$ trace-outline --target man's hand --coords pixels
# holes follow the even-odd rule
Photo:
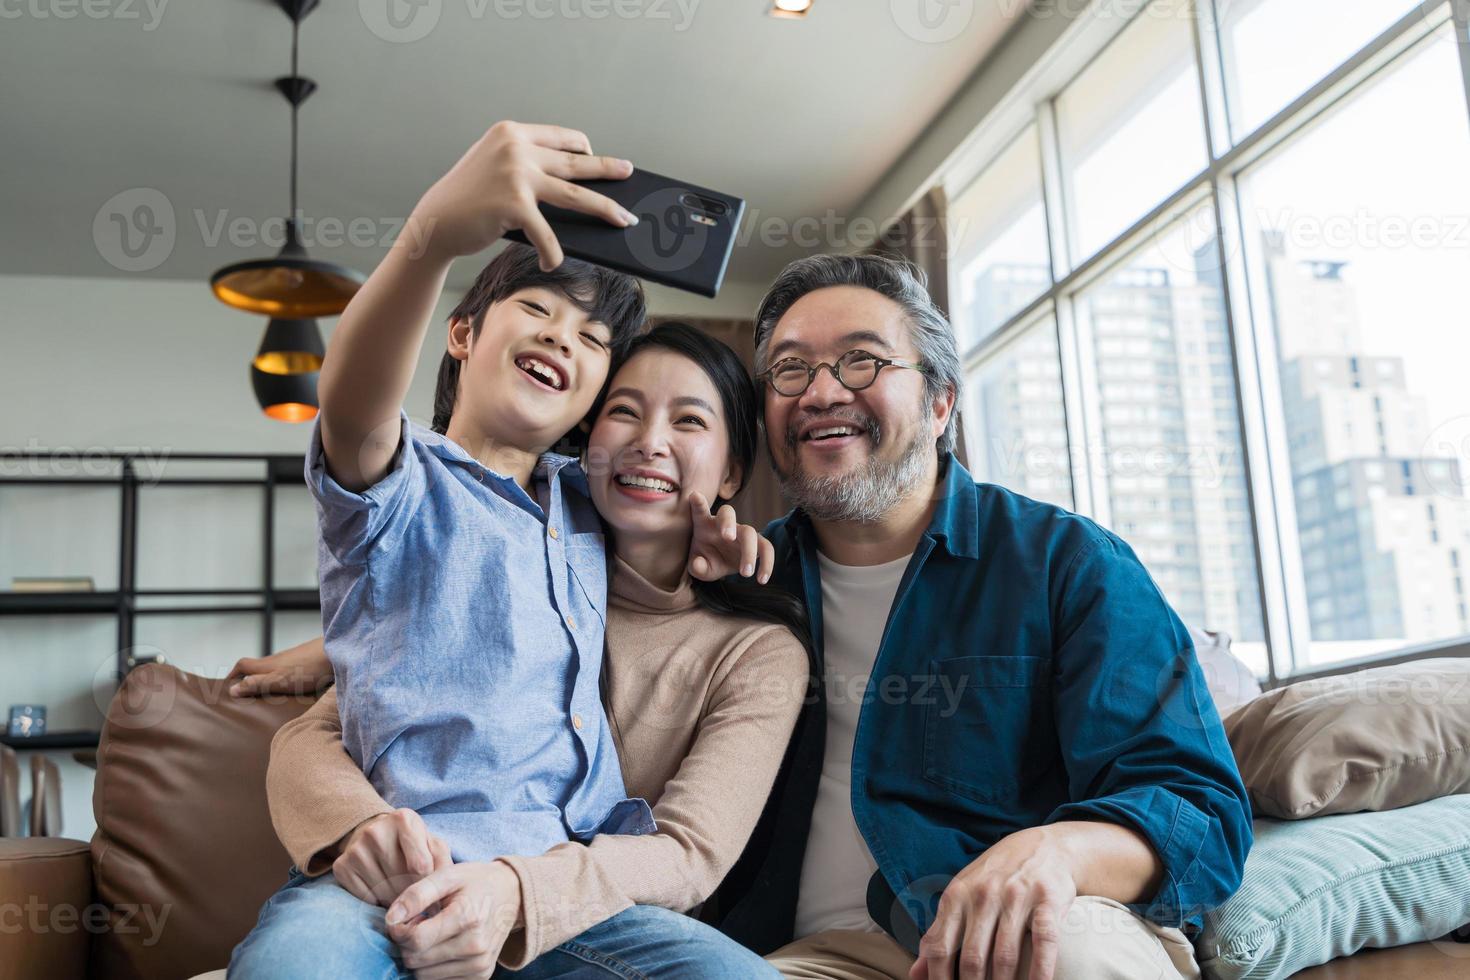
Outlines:
[[[537,206],[541,202],[599,217],[618,228],[636,224],[638,219],[612,199],[571,182],[580,179],[626,179],[634,170],[629,160],[593,156],[587,136],[579,131],[556,126],[525,124],[506,121],[494,124],[439,181],[425,193],[410,216],[405,239],[444,260],[479,253],[511,230],[520,229],[539,252],[543,271],[556,268],[563,260],[562,248]]]
[[[449,980],[453,978],[490,978],[508,934],[522,921],[520,878],[510,866],[500,861],[463,863],[440,869],[405,890],[388,910],[386,920],[389,936],[401,949],[404,966],[414,971],[416,980]]]
[[[726,503],[716,514],[711,514],[708,499],[698,492],[689,495],[693,529],[690,552],[689,570],[692,577],[705,581],[715,581],[737,572],[744,577],[755,576],[762,585],[769,580],[774,564],[774,549],[770,542],[749,525],[739,524],[734,509]]]
[[[287,695],[317,694],[333,683],[333,668],[325,653],[322,637],[317,638],[264,658],[241,658],[232,668],[227,678],[230,683],[228,690],[232,697],[242,698],[282,694]]]
[[[348,835],[332,867],[336,882],[360,900],[387,908],[407,888],[437,870],[453,866],[446,842],[430,832],[420,815],[410,809],[402,808],[389,813],[380,814],[363,822]]]
[[[918,959],[909,973],[912,980],[1052,980],[1057,959],[1060,925],[1078,894],[1072,871],[1073,855],[1047,826],[1015,832],[996,843],[952,880],[941,897],[935,922],[921,939]],[[1031,941],[1031,964],[1028,978],[1017,978],[1023,939],[1029,934]]]

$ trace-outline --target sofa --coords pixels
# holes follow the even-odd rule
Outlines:
[[[91,977],[103,980],[181,980],[224,967],[233,946],[250,930],[263,903],[284,881],[290,861],[271,829],[264,790],[270,737],[281,724],[305,710],[313,699],[293,696],[234,701],[222,680],[199,677],[160,663],[133,670],[110,705],[100,744],[93,804],[99,830],[90,842],[45,837],[0,839],[0,979],[45,980]],[[1470,977],[1470,945],[1460,957],[1449,946],[1425,942],[1386,950],[1367,950],[1297,974],[1303,980],[1447,980]]]

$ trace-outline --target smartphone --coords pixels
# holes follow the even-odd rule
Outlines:
[[[745,207],[743,199],[636,168],[627,179],[577,181],[583,186],[611,198],[639,218],[638,225],[621,229],[598,217],[541,203],[540,209],[556,235],[565,254],[638,277],[713,298],[721,286]],[[528,243],[521,230],[506,233],[507,239]]]

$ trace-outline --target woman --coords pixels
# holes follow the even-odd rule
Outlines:
[[[604,699],[629,794],[653,803],[658,832],[644,837],[611,836],[555,847],[545,855],[449,866],[447,851],[410,811],[391,811],[343,749],[335,698],[330,690],[307,714],[283,727],[274,742],[268,780],[273,821],[290,855],[308,876],[332,870],[339,884],[364,901],[388,908],[386,930],[419,980],[487,974],[495,962],[528,976],[624,975],[598,955],[612,929],[627,928],[629,917],[687,910],[706,900],[736,860],[755,826],[785,750],[807,683],[806,626],[800,605],[788,595],[744,581],[698,582],[685,571],[695,513],[735,496],[753,465],[756,443],[756,389],[734,351],[688,325],[666,324],[638,337],[614,372],[590,433],[585,463],[590,493],[613,539],[613,568],[607,618]],[[318,640],[274,657],[237,666],[255,692],[328,682],[332,673]],[[707,943],[731,942],[689,919],[679,941],[658,953],[658,971],[670,976],[704,972]],[[456,901],[476,915],[417,918],[425,909],[453,907]],[[752,954],[739,967],[751,977],[775,974]],[[503,922],[491,923],[493,908],[509,908]]]

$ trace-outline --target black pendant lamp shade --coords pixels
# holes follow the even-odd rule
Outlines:
[[[297,109],[316,89],[315,82],[297,73],[297,37],[300,21],[315,8],[318,0],[276,0],[293,23],[291,75],[275,79],[275,85],[291,105],[290,211],[286,226],[286,241],[276,257],[240,262],[217,270],[210,279],[214,294],[227,305],[248,312],[286,318],[307,318],[339,315],[366,278],[359,272],[339,264],[311,259],[301,243],[297,223]]]
[[[318,412],[317,381],[324,354],[324,345],[315,320],[278,318],[270,320],[258,352],[251,366],[251,381],[256,398],[266,416],[279,421],[303,422],[312,420]]]
[[[211,278],[211,287],[216,297],[228,305],[246,312],[292,318],[311,318],[339,315],[364,281],[362,274],[344,266],[310,258],[299,240],[295,220],[286,222],[286,242],[277,257],[237,263],[218,270]]]

